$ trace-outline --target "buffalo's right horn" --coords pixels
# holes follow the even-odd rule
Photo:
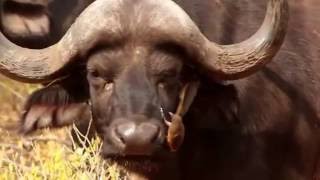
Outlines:
[[[204,49],[208,49],[200,63],[214,76],[219,79],[228,80],[238,79],[249,75],[257,71],[267,63],[271,61],[278,51],[283,43],[287,28],[288,18],[288,4],[286,0],[269,0],[266,15],[262,25],[258,31],[248,39],[237,44],[227,45],[218,45],[213,42],[207,41]]]
[[[158,13],[154,14],[161,14],[163,19],[153,19],[153,23],[158,25],[154,29],[154,31],[162,32],[157,34],[158,36],[163,35],[159,38],[162,40],[173,41],[178,44],[183,46],[188,53],[193,55],[192,61],[206,72],[211,77],[215,80],[233,80],[245,77],[257,71],[273,59],[283,43],[286,33],[289,16],[289,13],[287,0],[269,0],[265,18],[262,25],[256,33],[246,40],[237,44],[227,45],[220,45],[211,41],[206,37],[202,33],[195,23],[184,10],[172,1],[149,1],[156,4]]]

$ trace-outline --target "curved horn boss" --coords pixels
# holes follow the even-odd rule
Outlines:
[[[151,4],[155,5],[153,20],[148,22],[145,26],[156,29],[157,37],[173,41],[184,45],[188,51],[196,55],[194,59],[195,63],[199,65],[211,76],[216,79],[224,80],[237,79],[247,76],[256,71],[272,59],[282,44],[286,31],[288,19],[288,6],[286,0],[269,0],[267,11],[263,24],[257,32],[248,39],[237,44],[227,45],[219,45],[210,41],[203,35],[195,24],[185,12],[172,1],[158,2],[160,1],[145,1],[138,4]],[[122,29],[119,16],[122,5],[131,2],[116,0],[98,0],[91,4],[77,19],[62,39],[56,44],[48,48],[37,50],[22,48],[12,43],[0,32],[0,71],[10,77],[17,80],[28,82],[41,82],[56,78],[63,67],[68,64],[78,56],[84,55],[92,46],[101,41],[112,41]]]

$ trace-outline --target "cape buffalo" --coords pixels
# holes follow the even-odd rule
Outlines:
[[[96,131],[103,139],[102,157],[113,160],[126,167],[151,179],[218,179],[239,180],[256,179],[303,180],[319,178],[319,167],[318,163],[320,134],[319,127],[319,76],[317,72],[320,65],[317,59],[320,53],[317,43],[319,39],[320,20],[317,16],[320,8],[320,0],[293,0],[289,2],[291,18],[288,25],[288,5],[286,0],[271,0],[267,2],[246,0],[237,1],[227,0],[180,0],[175,2],[168,0],[97,0],[85,9],[63,37],[58,43],[45,49],[34,50],[18,47],[10,42],[0,33],[0,69],[2,73],[16,80],[35,83],[55,81],[34,98],[29,100],[29,106],[32,110],[33,105],[69,106],[82,104],[84,109],[90,106]],[[50,121],[45,118],[24,118],[23,128],[27,131],[46,125],[55,125],[65,120],[58,119],[63,112],[52,110]],[[166,136],[175,137],[171,132],[180,136],[183,128],[185,132],[184,141],[179,149],[179,143],[173,145],[166,141]],[[184,87],[191,84],[196,84],[196,91],[190,91],[184,96]],[[68,78],[71,86],[60,92],[58,84],[65,83]],[[192,100],[191,107],[178,110],[181,104],[188,106]],[[260,27],[265,10],[266,4],[268,8],[263,22]],[[229,45],[219,44],[240,41],[240,43]],[[191,92],[196,92],[196,96],[189,99]],[[178,123],[181,116],[184,124]],[[170,129],[173,123],[176,128]]]

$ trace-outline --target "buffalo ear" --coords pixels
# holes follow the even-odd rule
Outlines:
[[[69,125],[78,121],[90,121],[91,116],[91,112],[89,106],[85,103],[72,103],[74,104],[69,104],[61,106],[31,105],[28,111],[25,111],[21,118],[21,122],[20,133],[27,134],[32,132],[38,129],[47,128],[53,128],[65,126]]]
[[[72,75],[57,80],[51,83],[40,89],[33,92],[26,101],[24,109],[28,110],[30,106],[35,104],[42,105],[51,105],[56,106],[65,105],[73,103],[77,103],[86,102],[89,98],[89,90],[88,83],[86,80],[86,75],[77,73],[72,73]]]
[[[73,122],[80,121],[89,121],[91,117],[91,113],[89,105],[87,104],[88,96],[87,86],[82,84],[78,81],[74,81],[74,79],[67,79],[58,83],[47,86],[32,93],[29,97],[24,107],[24,110],[21,119],[21,123],[20,132],[24,134],[29,133],[37,129],[41,129],[47,127],[59,127],[72,124]]]

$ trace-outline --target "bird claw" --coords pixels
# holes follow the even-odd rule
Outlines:
[[[172,122],[168,121],[169,120],[164,119],[164,121],[167,126],[171,126]]]
[[[170,127],[172,123],[172,119],[174,115],[172,112],[169,112],[170,117],[171,117],[170,121],[166,119],[164,119],[165,124]]]

